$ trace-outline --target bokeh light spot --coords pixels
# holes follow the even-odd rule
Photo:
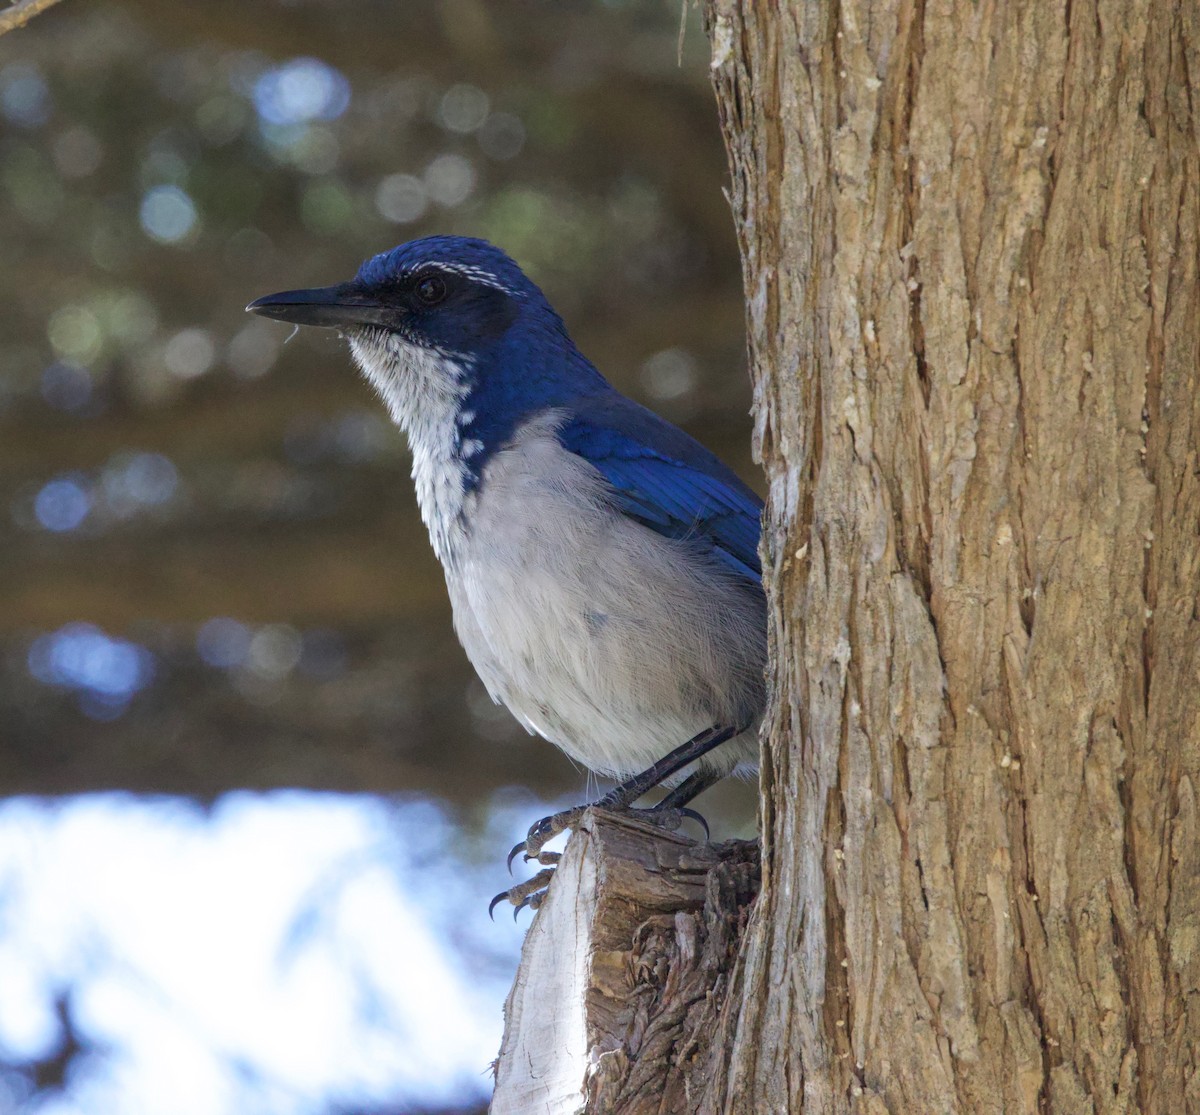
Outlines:
[[[245,624],[228,617],[216,617],[205,622],[200,628],[196,637],[196,648],[201,659],[208,665],[216,668],[229,669],[241,666],[247,658],[252,634]]]
[[[155,659],[148,649],[132,642],[109,636],[96,626],[88,623],[72,623],[35,640],[29,650],[27,664],[30,674],[41,683],[74,690],[87,701],[82,706],[88,714],[103,720],[119,714],[134,695],[151,681],[155,672]]]
[[[330,431],[334,448],[341,459],[351,463],[360,463],[378,459],[397,447],[399,443],[396,429],[377,412],[373,410],[354,409],[342,413],[333,420]]]
[[[450,131],[462,134],[469,134],[478,130],[487,118],[490,104],[487,94],[477,87],[467,84],[457,84],[449,88],[440,100],[438,113],[439,121],[444,128]]]
[[[267,373],[275,363],[279,350],[278,330],[270,323],[257,318],[244,326],[230,341],[226,351],[226,361],[235,374],[244,379],[256,379]]]
[[[28,129],[39,127],[49,119],[51,106],[48,86],[39,68],[32,62],[23,61],[10,63],[0,70],[0,111],[8,121]]]
[[[526,130],[520,118],[511,113],[498,112],[490,115],[479,130],[477,137],[480,147],[490,158],[501,161],[512,159],[520,153],[524,146],[526,138]]]
[[[82,363],[93,361],[101,351],[103,339],[100,323],[95,314],[86,307],[72,305],[61,307],[51,315],[47,324],[47,335],[51,345],[59,355]]]
[[[139,216],[142,228],[151,238],[159,242],[172,244],[184,241],[195,229],[198,217],[194,203],[185,191],[175,185],[160,185],[147,190],[142,199]]]
[[[450,208],[460,205],[471,196],[475,186],[475,171],[470,161],[461,155],[448,153],[435,157],[426,168],[423,175],[424,184],[431,198],[439,205]]]
[[[55,361],[44,369],[40,378],[40,391],[45,401],[55,409],[69,413],[78,413],[86,409],[93,398],[94,386],[91,374],[88,369],[70,361]]]
[[[94,132],[80,124],[69,128],[54,140],[51,150],[56,167],[64,177],[77,179],[89,176],[98,169],[103,159],[104,152],[100,141]]]
[[[126,345],[137,346],[150,339],[156,331],[158,324],[157,312],[154,305],[146,296],[135,290],[113,290],[100,295],[94,302],[95,309],[107,332]]]
[[[169,502],[177,492],[179,478],[175,465],[164,455],[150,452],[118,453],[106,464],[101,477],[101,484],[105,499],[114,511],[123,515],[131,514],[145,507],[160,506]]]
[[[147,147],[138,167],[138,177],[142,185],[147,188],[158,185],[167,184],[181,185],[187,179],[191,160],[179,147],[173,136],[167,135],[159,135],[154,138]]]
[[[671,348],[656,353],[644,362],[641,369],[641,379],[648,393],[655,399],[667,401],[677,399],[695,390],[697,379],[697,367],[695,359],[682,348]]]
[[[377,188],[375,198],[376,208],[385,219],[398,224],[408,223],[418,220],[428,209],[429,197],[424,184],[416,177],[406,174],[395,174],[384,178]]]
[[[80,474],[70,474],[51,480],[38,491],[34,501],[34,513],[39,524],[48,530],[60,533],[72,531],[79,527],[87,517],[92,507],[93,498],[90,486]]]
[[[163,351],[164,364],[170,373],[180,379],[192,379],[204,374],[211,368],[215,359],[215,346],[209,330],[198,327],[190,327],[177,332],[168,342]]]
[[[265,680],[279,680],[286,676],[297,666],[304,650],[300,633],[290,625],[279,623],[262,626],[251,638],[245,665],[254,673]]]
[[[317,119],[332,120],[343,114],[350,103],[351,91],[349,83],[341,72],[324,61],[309,57],[300,57],[268,70],[259,77],[254,86],[253,99],[256,110],[264,123],[280,125],[297,124]]]

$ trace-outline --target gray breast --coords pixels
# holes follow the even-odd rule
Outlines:
[[[495,454],[485,469],[459,558],[446,569],[459,639],[491,693],[526,725],[593,770],[620,777],[640,771],[706,727],[756,720],[762,711],[765,619],[761,598],[689,543],[663,538],[614,510],[605,481],[591,465],[563,449],[553,432],[557,419],[552,414],[525,425],[508,447]],[[755,740],[749,736],[721,748],[709,762],[724,772],[755,757]]]

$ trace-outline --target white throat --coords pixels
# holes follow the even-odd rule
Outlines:
[[[462,402],[469,390],[467,379],[469,365],[463,358],[413,345],[394,333],[375,330],[358,330],[348,336],[352,354],[368,382],[375,388],[396,423],[407,436],[413,459],[412,472],[419,507],[436,555],[445,567],[454,566],[466,535],[463,513],[467,503],[466,484],[470,473],[463,459],[481,446],[463,442],[462,427],[470,416],[462,410]]]

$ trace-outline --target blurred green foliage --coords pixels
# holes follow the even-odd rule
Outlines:
[[[222,0],[177,4],[138,0],[66,0],[0,42],[0,703],[0,785],[10,794],[70,794],[116,788],[213,799],[231,789],[287,787],[435,795],[479,838],[496,822],[496,791],[510,784],[580,796],[585,780],[550,744],[528,737],[475,679],[452,635],[444,587],[414,505],[406,448],[333,336],[298,334],[242,312],[263,292],[348,278],[363,257],[436,231],[485,236],[508,249],[547,290],[581,347],[620,388],[688,428],[758,485],[749,457],[740,278],[723,184],[724,160],[707,78],[707,47],[692,6],[679,52],[680,0],[354,0]],[[7,1081],[40,1103],[95,1053],[74,1015],[75,984],[32,990],[52,997],[60,1043]],[[703,806],[718,831],[731,831],[730,801],[747,832],[752,801],[746,788],[722,787]]]
[[[748,474],[739,281],[722,184],[723,164],[695,13],[677,61],[678,7],[672,3],[303,2],[171,4],[68,1],[0,42],[0,275],[5,307],[0,352],[0,772],[12,791],[63,792],[115,787],[211,795],[237,785],[434,790],[466,801],[503,782],[578,783],[568,764],[487,704],[451,637],[440,574],[425,543],[407,480],[407,451],[332,336],[297,336],[242,311],[261,292],[346,278],[362,258],[412,237],[441,231],[486,236],[505,247],[545,286],[583,348],[620,387],[689,427]],[[242,632],[218,654],[204,640],[216,630]]]

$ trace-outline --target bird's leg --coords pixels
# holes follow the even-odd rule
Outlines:
[[[514,847],[508,857],[509,869],[516,855],[524,853],[526,861],[537,860],[544,868],[530,879],[495,896],[489,906],[489,916],[501,901],[507,900],[514,905],[514,918],[525,906],[536,910],[543,901],[560,854],[543,850],[545,844],[563,831],[576,825],[589,805],[585,804],[544,818],[532,827],[526,839]],[[592,804],[598,807],[615,811],[630,811],[633,802],[662,781],[744,730],[740,727],[714,727],[700,733],[638,775],[619,785]],[[708,825],[700,814],[686,807],[686,803],[720,779],[713,771],[697,770],[673,789],[655,806],[640,812],[673,832],[686,816],[698,820],[708,836]]]
[[[628,811],[634,802],[648,791],[689,764],[740,733],[743,727],[713,727],[700,733],[639,774],[619,785],[593,803],[577,806],[542,819],[532,826],[525,840],[515,845],[508,857],[509,868],[517,855],[523,853],[527,861],[535,859],[547,867],[557,862],[559,854],[543,852],[544,846],[558,834],[576,825],[590,804],[613,811]],[[680,812],[684,804],[714,781],[702,782],[693,774],[667,796],[671,803],[663,809],[664,819],[677,810],[679,818],[692,814]],[[657,807],[647,813],[658,812]]]
[[[651,812],[681,808],[700,794],[720,780],[721,776],[709,769],[702,769],[694,772],[683,781],[674,787],[658,802],[650,808]]]

